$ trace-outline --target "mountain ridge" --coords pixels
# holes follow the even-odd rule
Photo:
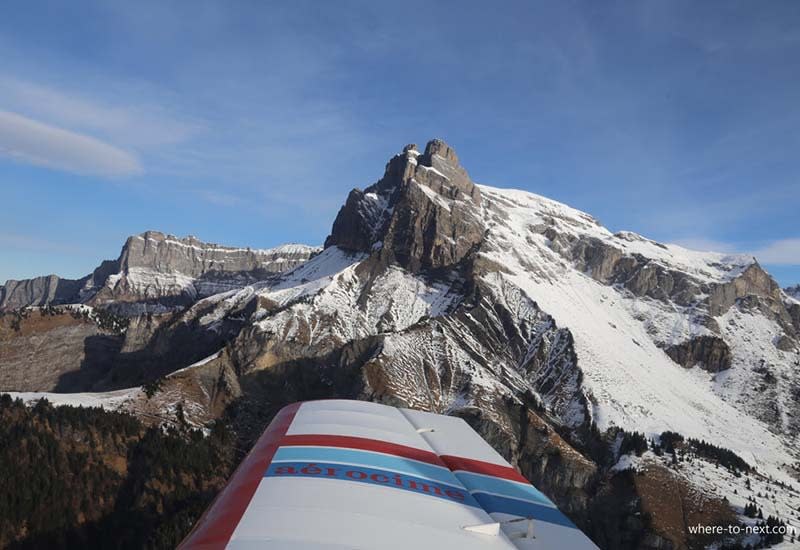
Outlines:
[[[168,307],[178,303],[185,303],[194,298],[248,283],[295,266],[320,250],[317,246],[287,244],[267,249],[238,248],[203,242],[192,236],[181,238],[155,231],[147,231],[127,238],[116,260],[105,260],[90,274],[78,279],[63,279],[54,274],[22,280],[9,280],[0,287],[0,310],[24,307],[84,303],[92,305],[121,300],[129,302],[164,301]]]

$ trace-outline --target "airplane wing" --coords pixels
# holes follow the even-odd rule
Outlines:
[[[546,497],[518,473],[462,419],[366,402],[341,400],[296,403],[281,410],[222,491],[179,547],[184,550],[229,548],[238,549],[261,548],[315,550],[356,549],[477,549],[549,549],[572,550],[597,548]]]

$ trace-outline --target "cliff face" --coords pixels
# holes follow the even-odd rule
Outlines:
[[[286,245],[272,249],[260,250],[227,247],[201,242],[192,236],[182,239],[152,231],[128,239],[117,262],[118,270],[104,278],[95,275],[95,286],[83,289],[87,303],[94,305],[129,303],[137,303],[145,310],[163,311],[164,307],[190,304],[199,298],[242,287],[295,267],[310,258],[318,249],[303,245]],[[136,306],[128,305],[123,309],[136,312]]]
[[[156,232],[147,232],[127,239],[118,260],[105,261],[91,274],[79,280],[63,280],[54,275],[23,281],[8,281],[0,294],[0,389],[16,391],[55,391],[66,392],[112,390],[136,385],[184,366],[216,350],[237,323],[223,323],[204,330],[191,321],[184,323],[180,313],[203,297],[244,287],[298,266],[317,253],[320,249],[303,245],[287,245],[265,250],[227,247],[201,242],[191,237],[182,239]],[[111,326],[105,321],[118,317],[123,325]],[[26,312],[20,308],[32,306],[40,309]]]
[[[731,365],[731,352],[725,341],[718,337],[712,336],[700,336],[670,347],[664,350],[675,362],[685,367],[691,368],[697,365],[710,372],[715,373],[728,369]]]
[[[123,343],[123,336],[115,331],[101,328],[94,320],[79,314],[41,314],[37,312],[18,317],[11,314],[0,316],[0,387],[7,391],[77,391],[88,388],[79,384],[63,384],[64,377],[71,373],[84,379],[87,385],[103,378],[110,368]]]
[[[62,279],[55,275],[20,281],[8,281],[0,290],[0,311],[16,309],[23,307],[68,304],[110,305],[121,313],[161,312],[177,306],[185,306],[202,297],[245,286],[293,268],[307,260],[318,252],[319,248],[302,245],[286,245],[264,250],[228,247],[202,242],[193,237],[180,238],[153,231],[128,238],[118,259],[105,261],[89,275],[79,280]]]
[[[60,304],[73,302],[77,300],[79,291],[85,283],[84,279],[78,280],[62,279],[55,275],[50,275],[20,281],[8,280],[4,286],[0,286],[0,309],[14,309],[29,306],[41,306],[49,304]]]
[[[285,245],[271,249],[255,250],[248,248],[236,248],[201,242],[192,236],[181,239],[155,231],[149,231],[139,235],[129,237],[118,260],[120,270],[126,274],[138,269],[149,270],[158,273],[178,273],[194,279],[199,279],[208,274],[239,273],[254,272],[277,273],[288,270],[305,261],[318,250],[314,247],[303,245]]]
[[[483,234],[480,212],[481,198],[479,189],[469,178],[453,150],[441,140],[433,140],[427,144],[424,153],[420,154],[415,145],[408,145],[401,154],[391,159],[387,165],[383,178],[363,191],[353,190],[334,222],[332,233],[326,240],[325,245],[367,253],[377,250],[381,251],[380,258],[385,264],[395,263],[413,272],[456,265],[481,241]]]

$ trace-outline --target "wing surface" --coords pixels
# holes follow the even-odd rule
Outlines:
[[[443,550],[540,549],[580,550],[597,548],[540,492],[529,483],[461,419],[361,401],[327,400],[292,404],[279,413],[181,546],[185,549],[213,549],[288,548],[304,550],[363,549]]]

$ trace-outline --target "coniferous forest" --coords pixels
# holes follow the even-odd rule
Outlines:
[[[214,425],[206,437],[199,431],[147,427],[130,415],[91,408],[54,407],[44,400],[31,407],[4,394],[0,399],[0,548],[174,548],[227,479],[233,464],[231,432],[221,423]]]

